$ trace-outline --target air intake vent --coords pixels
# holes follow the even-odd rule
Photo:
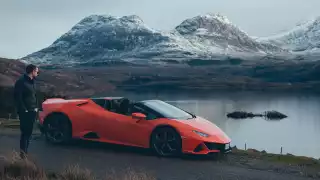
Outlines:
[[[81,106],[88,104],[88,102],[85,102],[77,104],[78,107]]]

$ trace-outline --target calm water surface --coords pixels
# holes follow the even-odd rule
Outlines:
[[[240,93],[215,93],[208,95],[204,95],[176,94],[172,93],[168,94],[128,94],[127,97],[137,99],[159,99],[167,101],[172,104],[197,114],[213,122],[226,132],[232,140],[233,145],[244,149],[246,144],[247,148],[254,148],[260,150],[266,150],[267,152],[280,153],[281,146],[283,149],[283,153],[289,153],[297,155],[312,156],[310,157],[320,158],[320,96],[304,94],[279,94],[242,92]],[[263,118],[241,119],[242,120],[228,119],[226,116],[227,112],[242,110],[255,113],[261,113],[265,111],[275,110],[285,114],[289,117],[282,120],[267,120]]]

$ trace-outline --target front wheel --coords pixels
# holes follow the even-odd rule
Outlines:
[[[156,130],[153,133],[151,137],[151,147],[155,152],[158,156],[166,156],[164,157],[172,156],[176,156],[181,154],[182,144],[181,137],[173,128],[167,127],[163,127],[165,128],[160,128]]]
[[[63,115],[52,115],[45,121],[44,126],[44,134],[46,138],[47,141],[53,144],[62,144],[68,142],[71,138],[71,129],[69,121],[67,117]]]

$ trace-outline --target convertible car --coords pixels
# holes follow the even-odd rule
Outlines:
[[[131,146],[146,148],[151,148],[158,156],[174,156],[184,154],[197,154],[226,153],[231,152],[230,142],[230,138],[218,127],[214,123],[160,100],[146,100],[134,102],[122,97],[104,97],[100,98],[67,99],[55,98],[48,99],[42,103],[42,107],[39,113],[38,124],[47,141],[56,144],[65,143],[73,139],[78,139]]]

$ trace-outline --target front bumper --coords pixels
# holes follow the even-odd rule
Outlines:
[[[226,154],[232,151],[232,148],[230,142],[226,143],[210,142],[203,141],[191,139],[190,140],[186,139],[184,139],[183,142],[183,151],[184,153],[193,154],[205,155],[208,154],[217,153]]]

